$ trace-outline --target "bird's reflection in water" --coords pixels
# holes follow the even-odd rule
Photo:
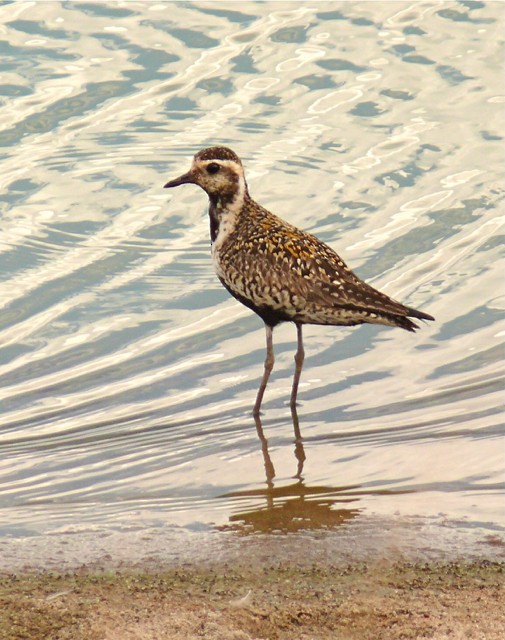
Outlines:
[[[354,518],[360,513],[360,509],[342,506],[356,503],[359,499],[359,495],[353,495],[354,491],[359,490],[359,485],[337,486],[307,486],[302,475],[306,457],[296,409],[291,410],[294,433],[294,452],[297,463],[296,473],[293,477],[297,481],[284,486],[274,486],[275,470],[269,451],[268,441],[264,433],[260,416],[254,418],[263,456],[266,479],[266,488],[229,492],[221,497],[238,500],[246,498],[264,498],[260,506],[230,516],[230,523],[219,527],[220,530],[232,530],[244,535],[261,532],[293,532],[303,530],[326,529],[334,528],[345,523]]]

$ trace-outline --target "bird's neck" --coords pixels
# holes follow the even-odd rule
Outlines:
[[[247,186],[243,177],[235,186],[233,190],[227,191],[222,191],[216,194],[209,194],[210,207],[209,208],[211,241],[216,247],[221,246],[226,239],[234,230],[241,213],[247,201],[250,197],[248,193]]]

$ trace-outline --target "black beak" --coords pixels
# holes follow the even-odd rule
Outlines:
[[[172,180],[168,182],[164,185],[164,188],[170,188],[182,185],[182,184],[195,183],[191,172],[187,172],[189,173],[184,174],[179,177]]]

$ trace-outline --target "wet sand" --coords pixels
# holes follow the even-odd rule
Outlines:
[[[199,638],[227,640],[277,639],[282,640],[350,639],[354,640],[403,639],[413,638],[501,640],[505,634],[504,591],[505,563],[485,561],[464,562],[394,563],[384,562],[332,566],[315,562],[312,566],[295,566],[291,564],[236,566],[229,565],[173,567],[159,571],[135,569],[101,571],[84,568],[67,572],[43,572],[7,574],[0,575],[0,637],[5,640],[134,640],[163,640]]]

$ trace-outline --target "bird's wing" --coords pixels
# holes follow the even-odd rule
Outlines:
[[[277,238],[275,244],[277,250],[264,252],[265,257],[270,263],[270,269],[279,275],[281,282],[304,298],[308,304],[321,304],[335,307],[342,306],[360,309],[371,309],[389,314],[405,315],[407,308],[358,278],[333,249],[310,234],[303,233],[291,226],[288,232]]]

